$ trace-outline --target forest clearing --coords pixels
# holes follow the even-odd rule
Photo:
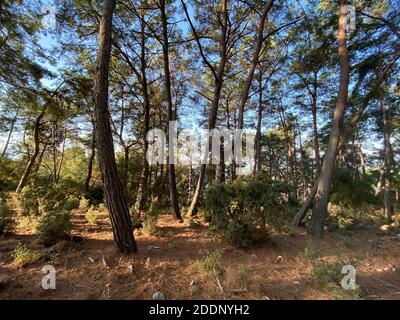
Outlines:
[[[0,0],[0,300],[244,300],[400,300],[400,1],[394,0],[74,0]]]
[[[157,225],[159,236],[152,236],[142,231],[135,234],[140,250],[135,256],[125,256],[119,253],[113,244],[110,223],[106,212],[100,212],[96,224],[88,223],[83,212],[78,210],[73,212],[73,237],[82,238],[78,242],[64,240],[49,248],[40,245],[30,229],[23,226],[16,234],[6,236],[1,242],[0,249],[1,258],[0,299],[153,299],[154,292],[162,292],[166,299],[192,299],[196,300],[211,299],[259,299],[264,300],[287,299],[374,299],[400,299],[400,228],[393,228],[389,231],[383,231],[370,221],[361,223],[355,240],[350,233],[329,232],[323,240],[312,240],[306,233],[306,229],[299,229],[294,232],[271,235],[266,243],[251,249],[238,249],[220,239],[207,235],[207,227],[201,220],[181,223],[175,221],[168,215],[161,215]],[[355,293],[350,293],[331,282],[330,271],[321,271],[311,263],[316,257],[310,256],[310,250],[317,251],[318,259],[329,266],[338,261],[357,261],[357,282],[361,288]],[[22,243],[41,256],[39,260],[23,268],[10,257],[18,243]],[[52,263],[57,269],[57,290],[41,291],[42,266]],[[216,277],[221,282],[219,287]]]

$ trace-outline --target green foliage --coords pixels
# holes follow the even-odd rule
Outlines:
[[[12,254],[12,256],[15,262],[22,267],[23,267],[27,266],[36,262],[41,258],[40,254],[37,253],[29,249],[24,245],[20,244],[18,244],[16,248],[14,250]]]
[[[53,244],[59,240],[68,239],[72,226],[70,220],[70,213],[50,211],[45,214],[41,216],[36,227],[36,231],[39,238],[46,246]]]
[[[0,235],[10,231],[14,228],[15,224],[14,220],[12,218],[12,213],[8,206],[6,202],[6,199],[4,195],[0,194]]]
[[[96,225],[98,221],[98,217],[99,211],[94,208],[95,207],[90,207],[87,211],[85,215],[85,217],[89,224]]]
[[[194,268],[201,272],[203,272],[207,274],[212,274],[216,269],[219,262],[222,256],[222,252],[221,250],[217,250],[213,252],[212,252],[203,258],[199,260],[194,261],[192,264]]]
[[[41,177],[32,177],[31,182],[22,189],[18,197],[19,203],[21,210],[21,214],[25,216],[31,215],[36,216],[42,215],[51,211],[60,211],[71,210],[75,208],[79,205],[78,202],[77,186],[72,180],[61,180],[54,184],[49,178]]]
[[[90,201],[86,198],[82,198],[81,200],[80,198],[79,205],[79,209],[84,211],[88,209],[90,205]]]
[[[164,234],[161,229],[157,226],[158,216],[154,214],[147,214],[142,224],[143,225],[143,229],[142,229],[144,233],[151,236],[155,236],[160,237],[164,235]]]
[[[65,201],[64,207],[62,208],[66,211],[70,211],[79,208],[80,204],[80,200],[78,196],[74,195],[70,195]]]
[[[354,290],[346,290],[342,288],[340,283],[345,275],[342,272],[342,268],[347,265],[350,265],[356,267],[358,262],[353,258],[343,258],[339,256],[337,260],[333,262],[327,262],[321,259],[321,255],[313,240],[309,239],[306,243],[304,254],[307,260],[309,260],[312,266],[312,277],[314,282],[319,288],[331,290],[337,299],[361,299],[361,289],[358,285]]]
[[[5,157],[0,157],[0,191],[13,191],[17,187],[18,177],[17,162],[13,161],[12,160]]]
[[[352,173],[345,169],[336,168],[333,173],[332,189],[330,199],[331,202],[345,208],[351,209],[355,212],[370,209],[372,205],[377,205],[379,199],[376,198],[374,192],[372,179],[368,177],[363,177],[353,178]]]
[[[247,177],[210,186],[205,193],[205,219],[210,222],[211,230],[222,234],[226,240],[234,244],[239,247],[248,247],[255,244],[265,236],[265,227],[267,223],[271,226],[280,229],[284,225],[288,218],[285,197],[285,193],[287,189],[284,184],[271,181],[261,174],[254,177]]]
[[[319,251],[314,242],[312,239],[308,239],[304,250],[304,254],[307,260],[308,259],[310,261],[314,261],[320,257],[320,255]]]

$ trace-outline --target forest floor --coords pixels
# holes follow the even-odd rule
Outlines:
[[[304,230],[282,234],[271,235],[268,242],[255,248],[245,250],[237,249],[217,238],[207,236],[207,225],[201,221],[178,223],[166,215],[160,217],[158,225],[163,234],[161,237],[148,236],[139,231],[135,231],[139,252],[126,257],[119,253],[113,244],[111,227],[106,213],[102,212],[97,225],[87,223],[84,211],[75,210],[73,214],[74,237],[83,241],[62,241],[47,249],[41,245],[27,223],[20,224],[16,230],[0,239],[0,299],[151,299],[155,292],[161,291],[167,299],[335,299],[347,297],[337,293],[337,289],[321,288],[316,282],[311,261],[307,256],[306,249],[311,243]],[[344,257],[357,259],[357,283],[361,289],[363,299],[400,299],[400,246],[399,229],[386,233],[372,225],[357,231],[353,236],[334,232],[327,232],[323,240],[312,242],[319,251],[323,261],[333,262]],[[12,259],[12,253],[19,242],[47,259],[22,268]],[[45,290],[41,289],[42,267],[49,264],[54,265],[57,272],[56,290]],[[221,258],[203,263],[204,257],[213,252],[221,252]],[[207,264],[213,272],[206,272],[198,266]]]

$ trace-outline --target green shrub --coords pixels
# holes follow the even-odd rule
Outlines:
[[[362,299],[361,287],[357,285],[355,289],[346,290],[341,287],[341,282],[345,274],[342,273],[342,268],[347,265],[356,266],[358,262],[353,258],[343,258],[339,257],[335,262],[327,262],[321,259],[321,256],[318,249],[311,239],[307,241],[305,249],[305,256],[310,262],[312,266],[312,279],[317,286],[322,289],[328,289],[334,294],[336,299]]]
[[[65,211],[69,211],[74,210],[80,207],[80,202],[79,198],[75,195],[70,195],[66,200],[66,201],[63,208]]]
[[[13,250],[12,256],[15,262],[19,264],[22,267],[32,264],[36,262],[41,258],[40,254],[30,250],[25,246],[20,244],[18,244],[14,251]]]
[[[24,187],[18,197],[19,204],[21,209],[21,214],[24,216],[39,216],[51,211],[64,211],[77,206],[78,193],[77,195],[75,190],[79,190],[73,181],[65,180],[61,180],[55,184],[49,177],[37,177],[33,176],[29,184]]]
[[[97,209],[99,212],[107,212],[108,210],[106,205],[104,204],[106,203],[101,202],[103,203],[98,204]]]
[[[59,240],[68,239],[71,229],[70,214],[63,212],[60,213],[58,212],[51,211],[41,216],[36,227],[36,231],[39,238],[44,244],[48,246],[53,244]]]
[[[273,181],[268,180],[264,175],[260,174],[255,177],[245,177],[236,180],[210,186],[205,193],[204,210],[205,208],[205,218],[210,224],[211,231],[222,234],[226,240],[239,247],[248,247],[258,242],[264,238],[266,233],[265,228],[266,224],[279,230],[284,226],[289,219],[287,208],[287,204],[285,196],[287,189],[286,185]]]
[[[6,198],[5,196],[0,194],[0,235],[10,231],[14,228],[15,224],[14,220],[12,218],[12,213],[8,206],[6,202]]]
[[[369,211],[375,206],[379,205],[379,199],[375,196],[373,179],[367,176],[367,177],[362,176],[354,178],[352,172],[346,169],[336,168],[333,172],[331,193],[330,198],[331,203],[338,205],[343,208],[356,212]]]
[[[84,211],[88,209],[90,205],[90,201],[86,198],[82,198],[81,200],[80,198],[79,205],[79,209]]]
[[[216,269],[219,262],[222,256],[222,251],[220,250],[216,250],[203,258],[199,260],[192,262],[193,267],[199,271],[208,274],[212,274]]]
[[[152,236],[161,236],[163,235],[162,231],[157,225],[158,218],[157,215],[153,214],[147,214],[142,224],[143,228],[144,229],[142,229],[145,234]]]
[[[4,156],[0,156],[0,190],[7,191],[13,191],[16,189],[20,176],[19,168],[20,168],[24,165],[19,162]]]
[[[98,217],[99,211],[97,211],[94,207],[90,207],[87,211],[85,215],[85,217],[89,224],[93,224],[93,225],[97,224],[98,220]]]

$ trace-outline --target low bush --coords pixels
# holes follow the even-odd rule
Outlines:
[[[67,211],[78,207],[78,200],[79,194],[76,193],[77,188],[74,183],[68,180],[61,180],[55,184],[49,177],[37,177],[33,176],[30,183],[23,188],[18,196],[19,205],[21,209],[21,214],[24,216],[39,216],[51,211]]]
[[[226,240],[239,247],[249,247],[264,239],[266,234],[265,230],[266,224],[280,231],[290,218],[288,214],[286,196],[288,187],[284,184],[268,180],[264,175],[260,174],[254,177],[245,177],[236,180],[210,186],[205,193],[204,209],[205,211],[205,219],[210,223],[210,227],[212,231],[222,234]]]
[[[10,231],[14,228],[15,224],[14,220],[12,218],[12,213],[7,204],[5,195],[0,194],[0,235],[6,233]]]
[[[80,199],[75,195],[70,195],[66,200],[64,205],[63,208],[65,211],[69,211],[74,210],[79,208],[80,204]]]
[[[325,261],[322,259],[319,251],[312,240],[306,242],[305,252],[305,256],[310,262],[312,266],[312,278],[315,284],[321,289],[325,289],[329,290],[334,294],[336,299],[362,299],[361,287],[356,284],[355,289],[346,290],[341,287],[341,282],[345,275],[342,273],[343,267],[348,265],[356,267],[358,263],[355,258],[343,258],[339,256],[336,261],[330,262]]]
[[[90,206],[90,201],[86,198],[82,198],[81,200],[80,198],[79,205],[79,209],[84,211],[88,209]]]
[[[158,216],[154,214],[147,214],[142,224],[143,228],[142,229],[144,233],[151,236],[155,236],[160,237],[164,235],[164,234],[161,229],[157,226]],[[133,225],[135,225],[134,222]]]
[[[27,266],[36,262],[41,258],[40,254],[37,253],[29,249],[25,246],[20,244],[18,244],[14,251],[13,250],[12,256],[15,262],[22,267],[23,267]]]
[[[60,240],[69,239],[69,235],[71,230],[70,213],[50,211],[45,214],[41,216],[36,227],[36,232],[40,240],[47,246],[51,245]]]
[[[365,177],[363,176],[354,178],[352,174],[349,170],[337,168],[333,171],[332,186],[330,197],[330,202],[354,213],[370,212],[375,207],[379,207],[380,203],[379,198],[375,196],[373,180],[370,176]]]
[[[87,211],[85,215],[85,217],[89,224],[96,225],[98,221],[98,217],[99,211],[94,208],[95,207],[90,207]]]
[[[222,252],[221,250],[217,250],[213,252],[212,252],[203,258],[199,260],[194,261],[192,264],[194,268],[201,272],[208,274],[212,274],[217,267],[220,260],[222,256]]]

